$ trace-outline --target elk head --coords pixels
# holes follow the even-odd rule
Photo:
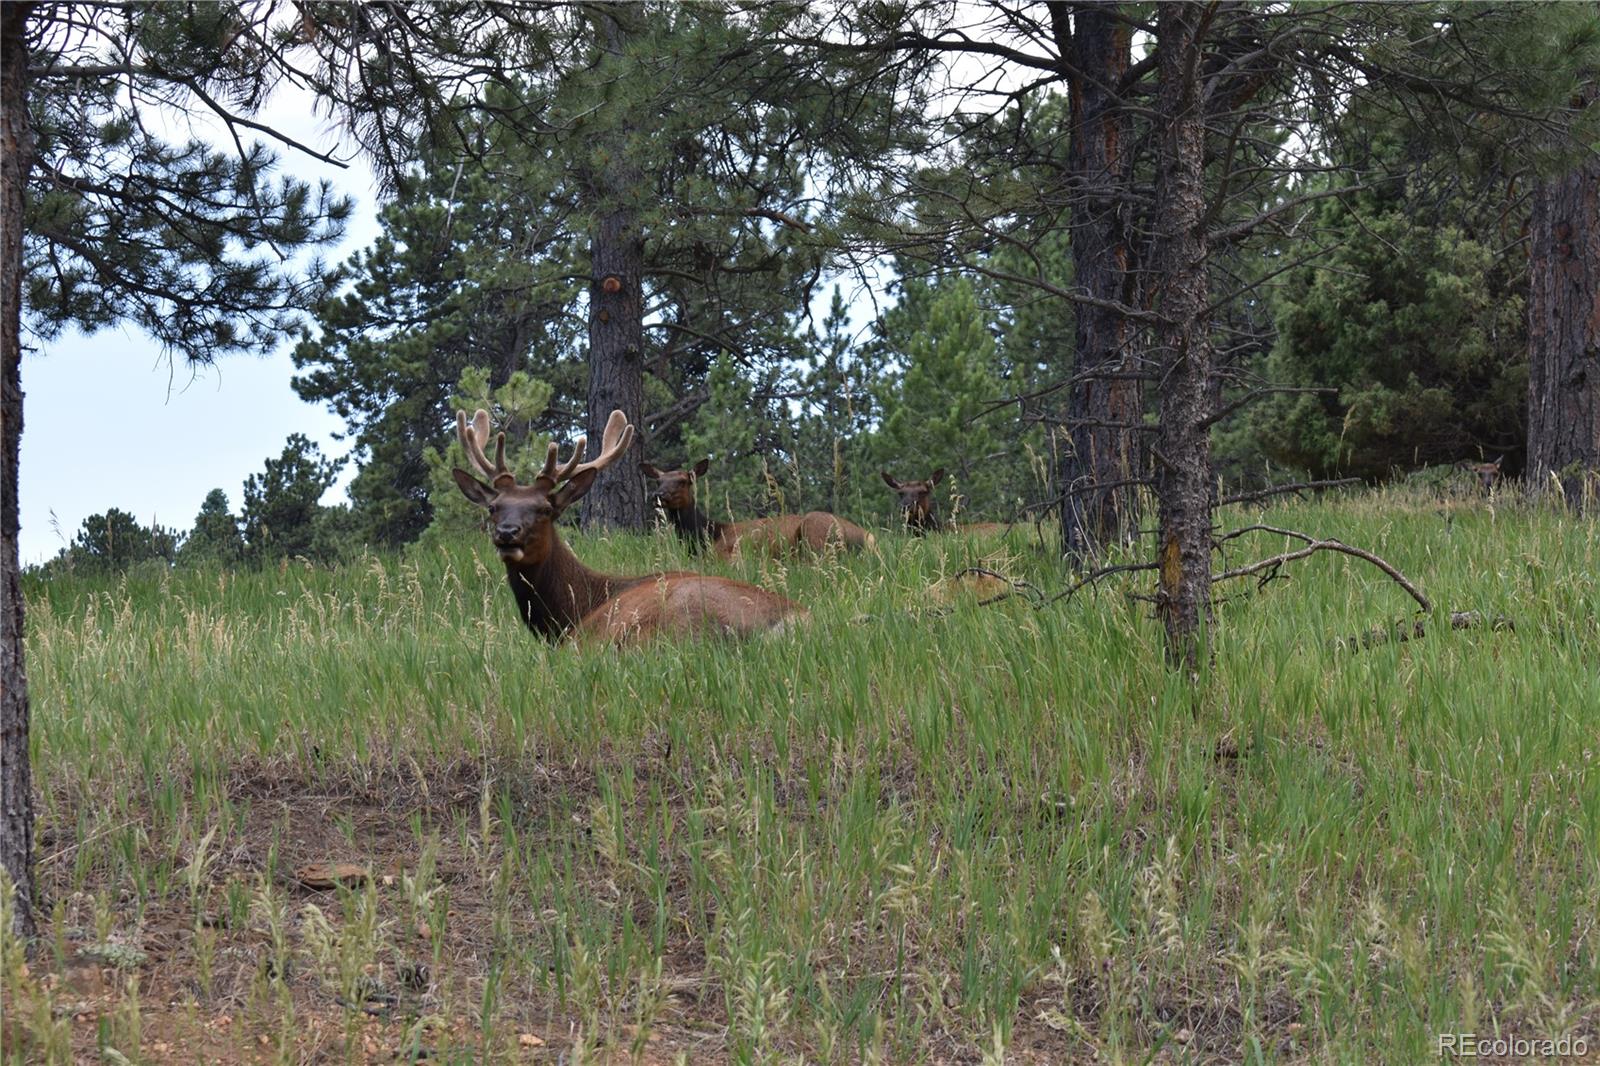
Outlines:
[[[1499,478],[1504,457],[1503,455],[1492,462],[1471,464],[1469,468],[1478,478],[1481,490],[1486,494],[1492,492]]]
[[[640,469],[645,477],[657,483],[653,500],[664,510],[670,512],[692,510],[695,505],[695,484],[698,478],[703,477],[707,471],[710,459],[701,459],[693,468],[663,471],[648,462],[641,462]]]
[[[940,467],[925,481],[899,481],[885,471],[880,471],[883,480],[898,496],[905,522],[908,527],[919,533],[939,528],[939,522],[934,509],[933,489],[943,480],[946,471]]]
[[[467,499],[489,510],[491,539],[504,562],[537,568],[549,558],[555,544],[555,519],[588,491],[599,471],[614,462],[632,443],[634,430],[621,411],[613,411],[606,425],[599,455],[586,462],[581,461],[588,438],[579,435],[568,461],[558,464],[558,445],[550,443],[544,467],[530,484],[518,484],[504,461],[504,432],[496,434],[494,463],[489,463],[484,450],[490,431],[489,413],[479,408],[469,424],[465,412],[457,411],[457,433],[469,460],[490,481],[484,482],[465,470],[455,467],[453,477]]]

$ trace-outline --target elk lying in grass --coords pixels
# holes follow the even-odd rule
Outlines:
[[[1465,460],[1457,464],[1459,468],[1464,470],[1476,477],[1480,490],[1486,495],[1492,494],[1500,477],[1504,455],[1491,462],[1478,463]]]
[[[905,524],[908,530],[918,536],[939,532],[982,534],[1005,532],[1009,527],[1003,523],[947,523],[938,514],[933,493],[934,489],[945,477],[945,470],[939,467],[924,481],[899,481],[885,471],[880,472],[884,482],[898,495]]]
[[[453,469],[453,476],[466,498],[488,510],[493,544],[503,560],[520,615],[530,629],[553,642],[570,633],[579,643],[630,643],[656,636],[724,635],[747,636],[780,630],[806,616],[805,610],[785,598],[750,584],[720,577],[682,572],[657,573],[640,577],[615,577],[588,570],[562,541],[556,528],[557,517],[588,491],[599,471],[617,460],[630,446],[635,431],[620,411],[614,411],[606,425],[598,456],[581,463],[587,439],[580,436],[568,461],[559,464],[557,446],[551,443],[543,469],[531,484],[519,484],[504,462],[504,433],[496,435],[494,463],[490,463],[483,451],[491,429],[488,413],[478,409],[469,424],[464,412],[457,412],[457,433],[470,463],[489,479],[487,484],[465,470]]]
[[[875,546],[873,535],[853,523],[827,512],[817,511],[730,523],[717,522],[700,511],[695,500],[695,482],[706,473],[710,459],[703,459],[691,469],[661,470],[649,462],[641,463],[643,475],[657,483],[655,499],[677,532],[697,553],[709,546],[724,558],[753,549],[772,556],[791,554],[820,554],[828,550],[856,550]]]

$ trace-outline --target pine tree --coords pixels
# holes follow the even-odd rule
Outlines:
[[[170,565],[176,558],[182,537],[177,532],[158,525],[142,526],[133,515],[117,508],[110,508],[106,512],[89,516],[85,519],[66,553],[73,568],[100,573],[123,572],[136,565],[158,560],[164,565]]]
[[[885,469],[907,470],[909,464],[929,470],[903,474],[905,478],[925,477],[932,468],[942,466],[950,472],[943,488],[964,499],[967,512],[992,516],[1007,512],[1013,502],[1005,494],[1006,478],[995,465],[1013,463],[991,421],[980,417],[985,408],[1004,393],[998,371],[996,342],[972,281],[959,277],[934,286],[915,281],[906,283],[903,301],[886,316],[882,328],[892,346],[901,345],[901,366],[880,383],[876,396],[882,419],[874,448]]]
[[[180,560],[186,564],[206,562],[236,563],[243,558],[243,542],[236,518],[230,513],[228,497],[223,489],[215,488],[207,494],[180,551]]]
[[[863,515],[880,509],[871,483],[876,480],[865,444],[877,410],[872,388],[877,379],[877,367],[871,364],[867,349],[854,344],[850,331],[850,314],[839,285],[834,286],[828,315],[823,320],[821,334],[809,335],[810,363],[800,385],[805,397],[798,426],[795,464],[802,473],[807,504],[839,514]]]
[[[526,146],[530,172],[515,179],[558,197],[572,256],[545,263],[551,274],[588,282],[574,304],[558,313],[583,315],[588,327],[586,408],[580,421],[595,436],[613,407],[620,407],[651,443],[693,410],[706,367],[720,350],[758,361],[771,342],[792,343],[789,318],[799,310],[829,243],[806,234],[835,220],[816,216],[818,183],[846,176],[855,160],[881,150],[898,105],[890,80],[879,80],[861,59],[788,47],[784,39],[827,20],[796,4],[687,5],[633,2],[603,5],[438,6],[421,9],[318,7],[306,13],[332,76],[325,92],[355,115],[354,126],[396,180],[411,163],[405,149],[429,142],[469,167],[494,156],[490,146],[511,138]],[[602,472],[584,500],[584,522],[637,527],[644,517],[636,454]],[[513,235],[488,234],[494,256],[529,255]],[[669,392],[656,420],[646,406],[659,383]],[[373,48],[370,42],[399,40],[406,48]]]
[[[275,175],[276,155],[260,141],[275,134],[249,117],[286,73],[282,27],[272,24],[275,6],[237,3],[174,5],[86,1],[72,4],[16,3],[0,4],[0,421],[4,426],[0,497],[0,769],[0,864],[17,889],[16,928],[24,937],[32,935],[32,788],[28,758],[28,702],[23,660],[23,607],[18,579],[16,484],[23,408],[19,376],[24,322],[37,338],[50,339],[69,327],[92,331],[125,322],[148,332],[172,355],[203,363],[233,352],[270,349],[289,330],[295,310],[316,300],[330,281],[318,262],[300,254],[338,236],[350,205],[327,188]],[[234,136],[226,150],[195,140],[170,142],[156,130],[185,128],[184,118],[201,111],[218,121]],[[162,111],[176,123],[154,121]]]
[[[327,554],[317,552],[316,533],[321,507],[319,501],[336,478],[343,461],[324,459],[318,446],[302,434],[290,434],[278,459],[266,459],[263,472],[249,477],[244,484],[241,521],[246,557],[257,563],[299,556],[318,558]]]

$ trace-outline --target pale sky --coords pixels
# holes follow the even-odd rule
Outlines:
[[[290,433],[300,432],[318,443],[325,455],[344,456],[349,442],[332,440],[344,423],[324,407],[306,404],[293,393],[288,341],[268,358],[229,357],[194,372],[180,360],[171,366],[150,337],[132,328],[63,336],[23,359],[24,423],[19,481],[22,565],[45,562],[70,540],[86,517],[117,506],[142,522],[188,530],[209,490],[222,487],[237,515],[245,477],[261,471],[267,458],[279,456]],[[369,167],[352,149],[339,153],[352,158],[345,171],[282,149],[283,170],[311,180],[326,177],[357,202],[342,245],[322,252],[330,262],[341,262],[377,237],[375,180]],[[309,94],[285,92],[263,110],[264,121],[303,142],[326,150],[338,144],[333,130],[311,114]],[[325,502],[344,499],[343,486],[355,472],[348,466]]]

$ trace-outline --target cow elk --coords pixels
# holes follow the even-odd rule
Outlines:
[[[503,561],[520,616],[531,630],[553,642],[570,635],[579,643],[629,644],[659,636],[725,635],[743,637],[784,630],[808,615],[805,610],[787,599],[753,585],[721,577],[682,572],[657,573],[639,577],[615,577],[586,568],[561,540],[555,524],[561,514],[588,491],[599,471],[615,462],[630,447],[635,431],[621,411],[613,411],[606,425],[598,455],[582,462],[587,438],[579,436],[569,460],[559,464],[557,445],[550,444],[543,469],[530,484],[519,484],[504,462],[504,433],[496,434],[494,463],[484,454],[490,431],[490,416],[480,408],[469,422],[464,412],[457,411],[457,433],[469,461],[488,481],[459,468],[453,470],[454,479],[467,499],[487,509],[492,542]]]
[[[691,469],[662,470],[647,462],[641,463],[641,473],[656,483],[655,500],[681,538],[697,553],[709,547],[724,558],[754,550],[769,556],[822,554],[830,550],[867,550],[875,546],[875,536],[858,526],[829,512],[813,511],[800,515],[785,515],[724,524],[708,517],[696,506],[695,482],[706,473],[710,459],[703,459]]]
[[[985,534],[1005,532],[1010,526],[1003,523],[947,523],[938,515],[933,490],[945,478],[945,470],[939,467],[927,480],[913,481],[900,481],[885,471],[880,472],[885,483],[898,496],[906,528],[916,536],[942,532]]]
[[[1479,488],[1484,495],[1491,495],[1499,481],[1504,455],[1491,462],[1481,463],[1465,462],[1462,467],[1476,477]]]

